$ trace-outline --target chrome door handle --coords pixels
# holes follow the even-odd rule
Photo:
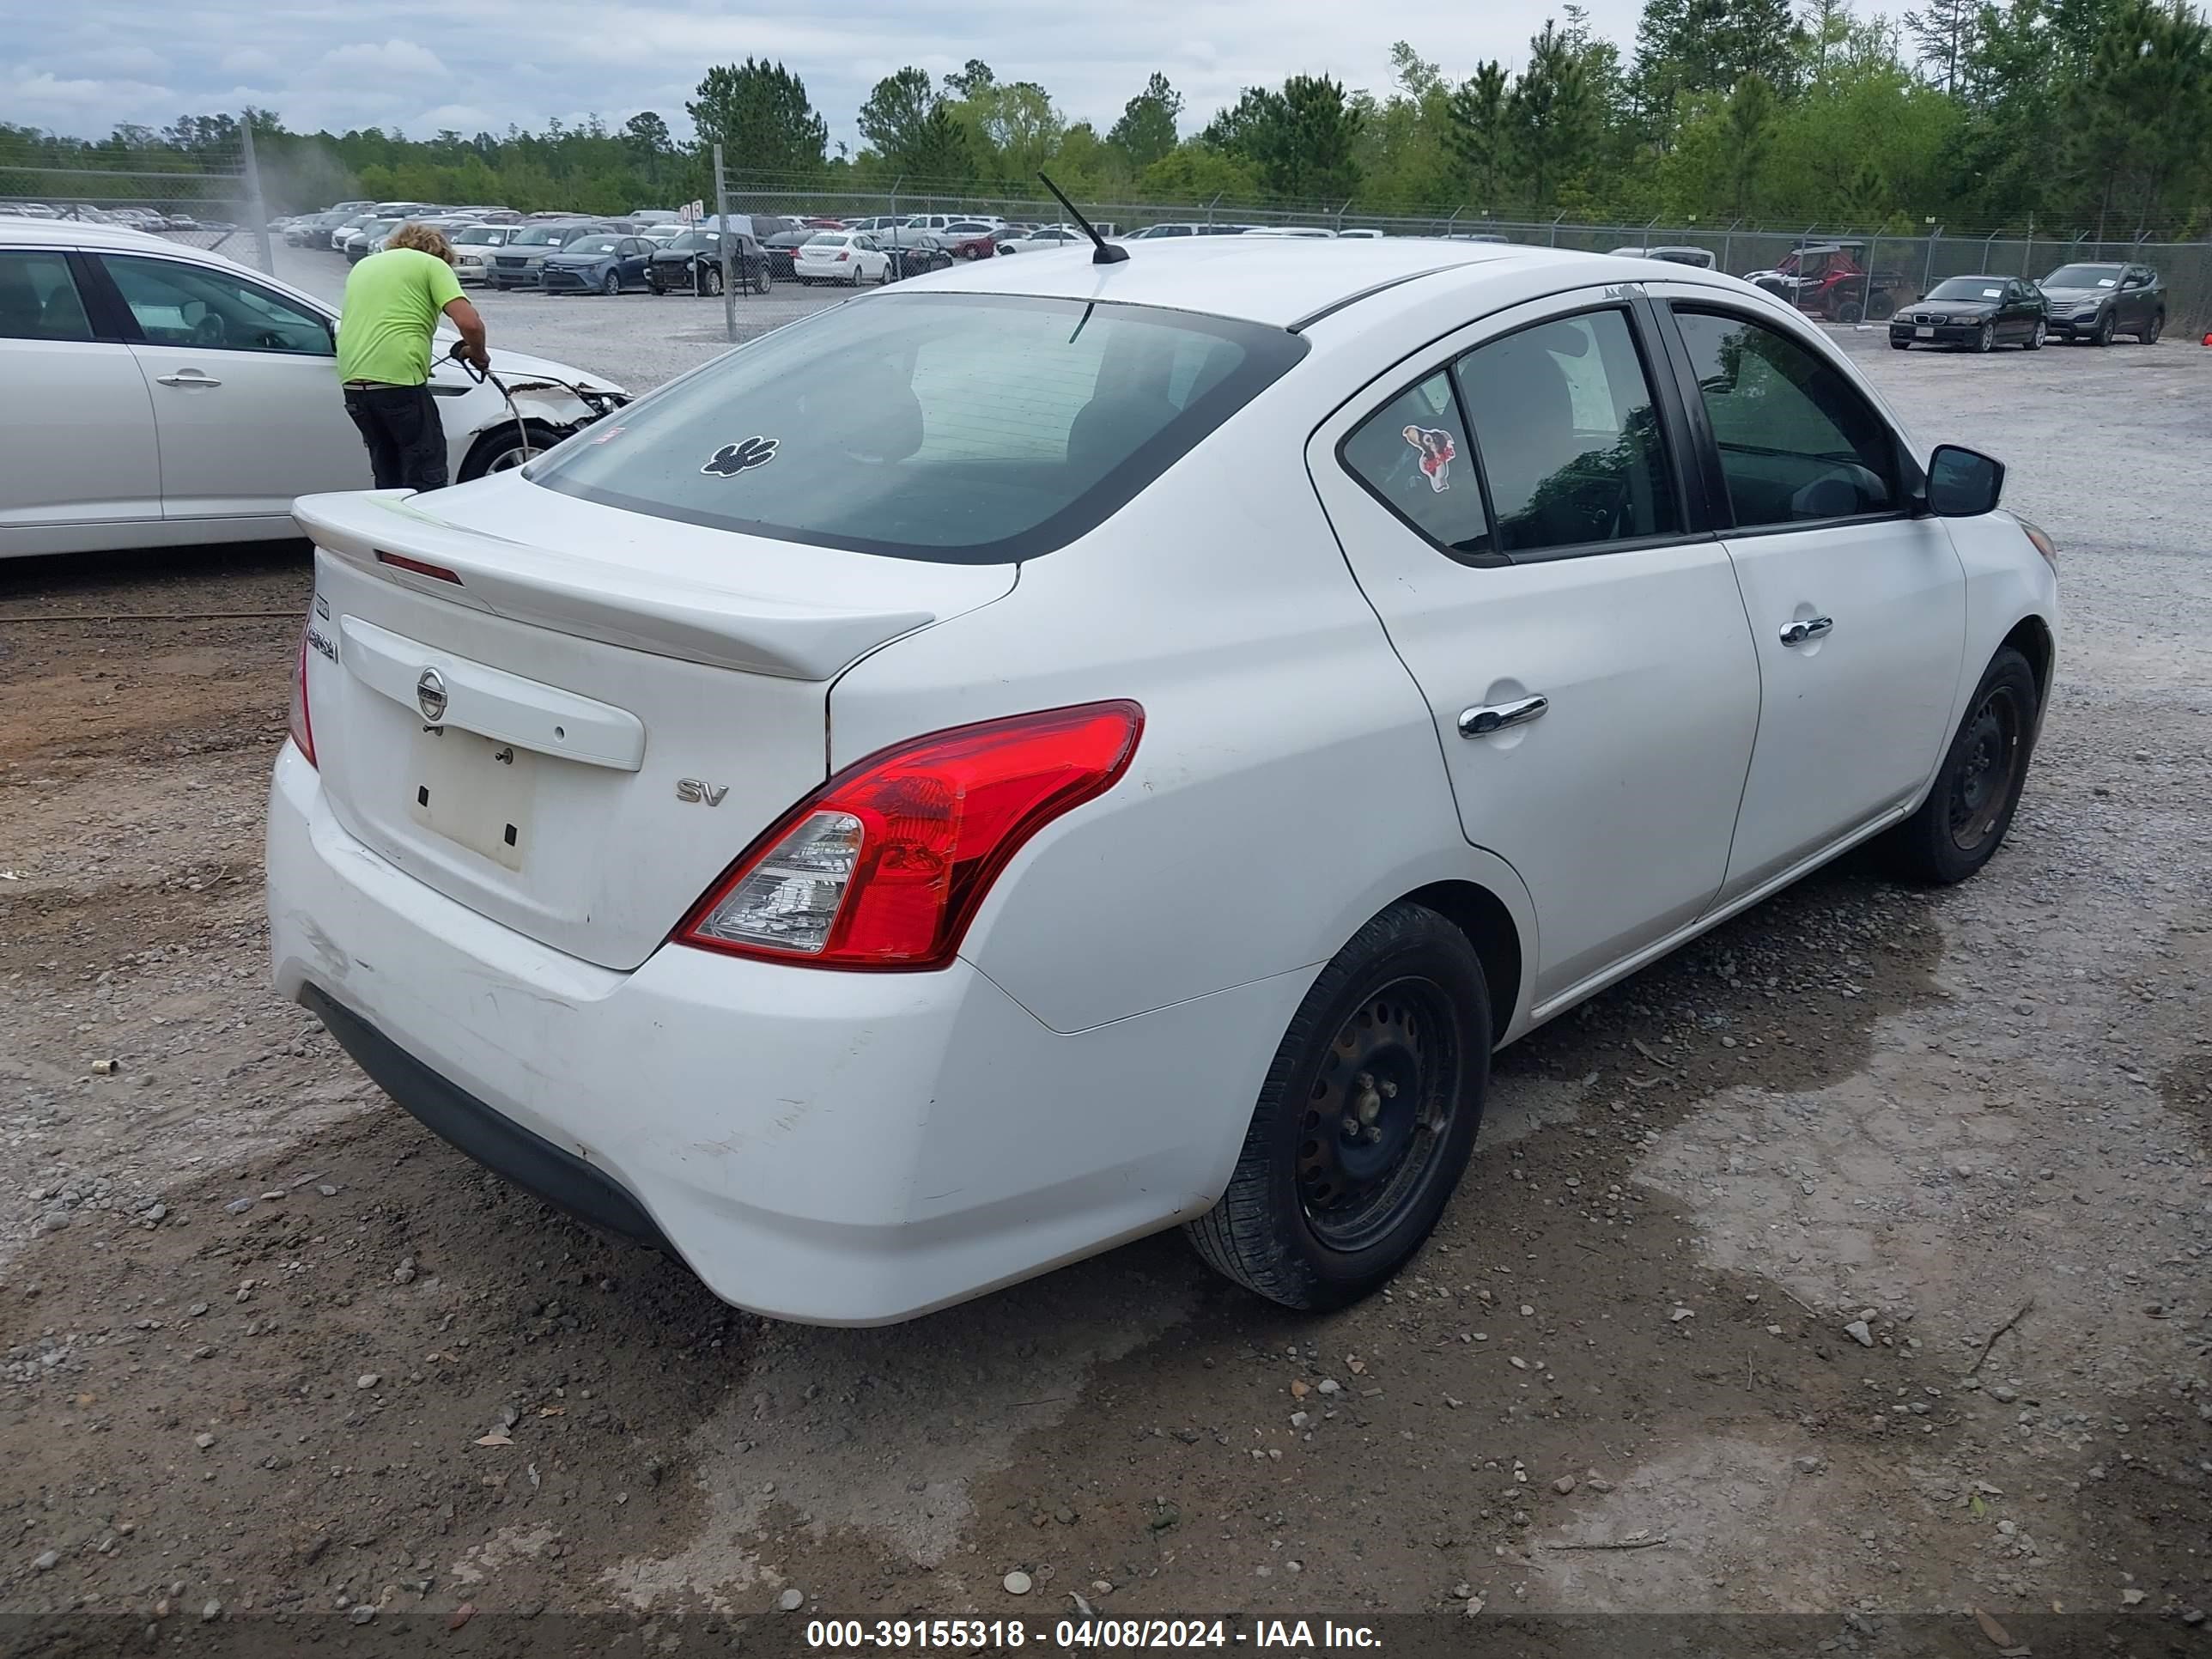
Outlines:
[[[1817,617],[1808,620],[1794,622],[1782,628],[1779,636],[1784,646],[1795,646],[1825,636],[1832,630],[1833,620],[1826,617]]]
[[[1507,727],[1532,721],[1544,714],[1548,708],[1548,699],[1542,696],[1533,696],[1494,706],[1468,708],[1458,716],[1457,726],[1462,737],[1474,738],[1492,735]]]
[[[191,387],[218,387],[223,383],[220,380],[208,376],[197,369],[156,377],[157,382],[165,386]]]

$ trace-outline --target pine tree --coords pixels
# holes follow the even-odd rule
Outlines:
[[[1475,205],[1487,210],[1495,205],[1510,164],[1511,139],[1507,117],[1508,76],[1500,64],[1493,59],[1479,64],[1474,74],[1452,91],[1448,109],[1447,146],[1465,167]]]

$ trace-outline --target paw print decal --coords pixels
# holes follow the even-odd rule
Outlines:
[[[775,459],[781,441],[777,439],[756,435],[739,442],[721,447],[699,470],[704,474],[732,478],[746,470],[763,465]]]

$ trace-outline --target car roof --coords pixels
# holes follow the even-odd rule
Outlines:
[[[1105,266],[1081,259],[976,261],[927,279],[933,289],[1106,300],[1197,312],[1286,327],[1381,289],[1443,270],[1481,265],[1522,272],[1540,266],[1570,267],[1589,282],[1642,280],[1652,276],[1652,263],[1549,248],[1413,238],[1360,239],[1228,236],[1147,242],[1123,261]]]
[[[0,217],[0,244],[59,244],[90,249],[108,248],[128,252],[151,251],[188,256],[207,252],[164,236],[122,225],[77,220]],[[218,255],[211,263],[224,266],[234,263]]]

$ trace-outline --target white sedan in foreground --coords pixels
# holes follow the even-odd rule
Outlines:
[[[290,504],[300,495],[368,487],[371,477],[367,448],[346,412],[334,362],[337,313],[307,295],[216,254],[130,229],[79,223],[0,221],[0,377],[9,390],[0,414],[0,557],[297,536]],[[432,374],[455,481],[510,467],[627,399],[617,386],[564,365],[495,349],[493,368],[518,393],[520,429],[498,391],[442,361]],[[584,386],[597,409],[550,382]]]
[[[319,550],[291,727],[274,774],[267,859],[274,974],[405,1108],[477,1158],[582,1214],[672,1250],[731,1303],[789,1319],[862,1324],[907,1318],[1180,1222],[1224,1273],[1293,1308],[1327,1308],[1385,1283],[1434,1225],[1470,1157],[1493,1050],[1870,836],[1915,879],[1959,881],[1996,851],[2018,801],[2051,678],[2058,600],[2049,542],[1996,507],[2002,467],[1962,448],[1917,452],[1853,367],[1793,310],[1732,280],[1650,262],[1443,241],[1192,239],[1104,265],[1072,258],[981,261],[820,313],[714,360],[525,470],[433,495],[326,495],[297,507]]]

